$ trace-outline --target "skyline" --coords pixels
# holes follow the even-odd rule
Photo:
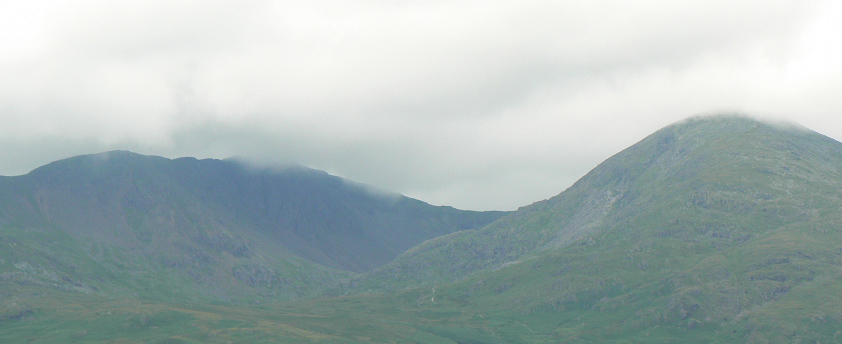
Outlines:
[[[10,1],[0,4],[0,157],[0,175],[18,175],[60,158],[120,149],[168,157],[228,158],[237,156],[264,165],[296,163],[437,205],[476,210],[511,210],[558,194],[599,163],[664,126],[696,115],[737,112],[767,120],[794,122],[837,140],[842,140],[841,104],[833,87],[842,81],[842,5],[833,1],[641,2],[633,4],[617,1],[550,2],[456,1],[422,2],[257,1],[244,4],[236,2],[155,1],[127,4],[98,1]]]

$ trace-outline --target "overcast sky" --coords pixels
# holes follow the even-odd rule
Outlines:
[[[602,161],[662,127],[693,115],[735,111],[773,119],[793,121],[842,141],[842,6],[839,1],[594,1],[345,1],[74,1],[0,0],[0,175],[20,175],[48,162],[75,155],[121,149],[173,158],[183,156],[222,158],[237,156],[263,164],[297,163],[435,204],[480,210],[509,210],[556,195]]]

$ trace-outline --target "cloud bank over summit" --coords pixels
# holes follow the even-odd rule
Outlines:
[[[101,1],[11,1],[0,3],[0,157],[3,175],[23,174],[42,164],[71,155],[119,149],[166,156],[227,157],[236,156],[261,164],[298,163],[433,203],[472,209],[512,209],[558,193],[598,163],[664,125],[696,114],[735,111],[796,122],[842,140],[841,104],[833,86],[842,82],[842,5],[832,1],[651,1],[631,3],[616,1],[482,1],[385,2],[379,1],[148,1],[128,3]]]

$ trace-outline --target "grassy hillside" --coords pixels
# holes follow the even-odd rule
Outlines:
[[[392,290],[408,287],[436,288],[440,303],[448,299],[466,309],[490,313],[517,321],[554,341],[670,342],[677,337],[705,342],[790,342],[810,339],[831,342],[838,340],[842,307],[839,296],[842,269],[842,144],[801,128],[768,125],[744,117],[698,118],[665,128],[603,163],[559,196],[522,209],[481,230],[458,233],[430,240],[399,257],[396,261],[355,281],[357,290]]]
[[[460,232],[430,240],[408,251],[389,264],[360,279],[358,285],[375,289],[381,284],[409,286],[459,280],[472,274],[516,263],[536,253],[565,247],[583,240],[592,241],[610,233],[621,232],[633,237],[657,229],[659,238],[683,235],[689,227],[718,239],[720,245],[747,240],[759,232],[809,220],[811,215],[833,216],[838,203],[842,151],[839,143],[818,134],[794,127],[776,127],[745,118],[724,116],[694,119],[664,128],[604,162],[558,196],[524,207],[481,230]],[[826,212],[816,214],[821,207]]]

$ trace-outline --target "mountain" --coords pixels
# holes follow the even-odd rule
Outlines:
[[[216,342],[364,343],[368,342],[449,343],[833,343],[842,339],[842,184],[842,143],[801,127],[771,124],[740,116],[716,116],[691,119],[665,127],[602,163],[558,196],[523,207],[483,227],[455,232],[421,242],[389,263],[360,274],[350,275],[324,297],[261,305],[165,302],[136,297],[102,300],[99,293],[69,292],[55,294],[55,286],[7,282],[24,273],[45,275],[38,264],[8,257],[20,246],[7,239],[0,250],[6,262],[0,265],[0,294],[0,338],[10,342],[103,341],[120,338],[128,342]],[[19,219],[19,223],[39,223],[36,215]],[[63,246],[57,242],[46,249],[56,252]],[[27,298],[33,291],[49,297]]]
[[[91,290],[99,285],[118,284],[134,292],[143,291],[205,295],[226,299],[231,295],[252,294],[285,298],[311,294],[341,278],[385,264],[410,247],[425,240],[456,231],[480,227],[499,218],[504,212],[474,212],[434,206],[400,195],[386,193],[305,167],[255,168],[233,161],[185,158],[175,160],[120,151],[64,159],[36,169],[27,175],[0,178],[0,238],[5,245],[25,244],[6,254],[7,264],[25,266],[24,272],[45,271],[68,289]]]
[[[826,198],[836,199],[835,183],[842,156],[836,141],[799,127],[768,124],[741,116],[716,116],[690,119],[662,129],[599,165],[569,188],[555,197],[526,206],[480,230],[462,231],[428,241],[408,251],[373,274],[386,279],[397,278],[397,283],[412,286],[436,281],[455,281],[477,272],[495,269],[518,262],[530,254],[566,247],[574,243],[591,242],[607,231],[629,231],[633,226],[662,228],[661,236],[672,236],[671,231],[696,225],[687,221],[740,221],[745,226],[772,228],[804,219],[805,203],[815,204]],[[709,225],[708,232],[734,240],[751,238],[751,233],[737,232],[730,223],[727,232],[722,225]],[[794,199],[794,185],[803,185],[802,193]],[[443,264],[430,264],[437,256]],[[663,225],[664,218],[673,222]]]
[[[558,196],[522,208],[482,229],[455,233],[424,242],[387,265],[357,279],[350,287],[365,291],[423,287],[427,296],[436,294],[437,307],[448,302],[457,309],[498,315],[532,329],[524,342],[541,341],[654,342],[692,339],[699,342],[837,342],[842,318],[842,282],[842,143],[794,125],[774,125],[739,116],[717,116],[690,119],[664,128],[602,163]]]

